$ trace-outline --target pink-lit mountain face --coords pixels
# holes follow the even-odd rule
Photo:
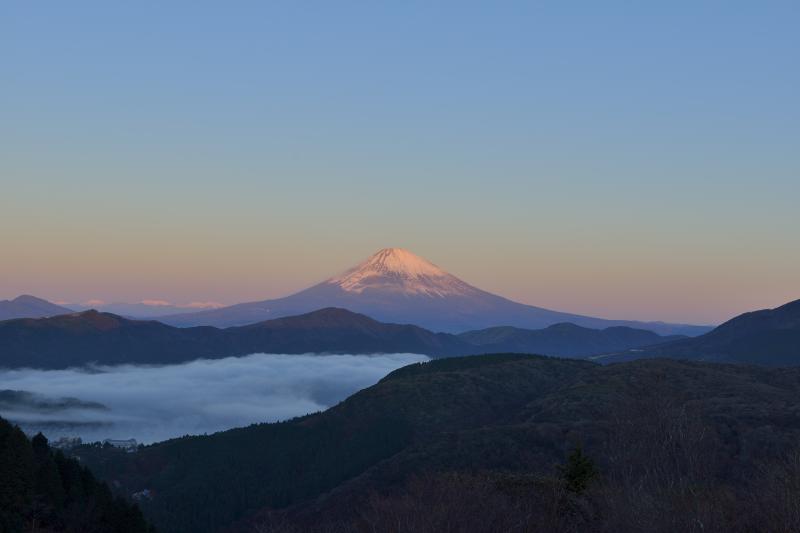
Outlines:
[[[179,326],[211,325],[223,327],[249,324],[260,321],[305,313],[327,307],[338,307],[365,314],[383,322],[415,324],[435,331],[458,332],[495,326],[513,326],[532,329],[543,328],[556,323],[569,322],[586,327],[599,328],[622,325],[648,329],[663,334],[681,334],[696,335],[709,331],[706,327],[602,319],[560,312],[518,303],[476,288],[412,252],[398,248],[385,248],[345,273],[284,298],[239,304],[219,309],[161,317],[162,322]]]
[[[474,296],[482,292],[448,273],[432,263],[406,250],[398,248],[388,248],[381,250],[365,261],[341,275],[330,279],[324,282],[349,293],[361,294],[370,292],[411,296],[421,296],[435,298]]]

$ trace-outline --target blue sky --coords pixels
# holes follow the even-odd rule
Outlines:
[[[407,247],[477,285],[527,303],[620,318],[717,321],[749,308],[771,306],[800,296],[797,200],[800,196],[800,67],[800,5],[796,2],[397,2],[11,2],[0,4],[0,238],[7,258],[0,262],[0,298],[30,291],[54,299],[224,301],[279,296],[331,275],[384,246]]]

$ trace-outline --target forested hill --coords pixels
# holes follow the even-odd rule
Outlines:
[[[155,321],[132,320],[108,313],[101,313],[94,310],[40,319],[21,319],[0,322],[0,367],[64,368],[94,363],[109,365],[126,364],[173,364],[201,358],[217,358],[263,352],[270,353],[373,353],[402,352],[441,356],[464,354],[470,346],[452,335],[434,333],[412,325],[384,324],[365,316],[340,309],[323,309],[309,314],[267,321],[247,326],[224,329],[209,327],[178,328]]]
[[[607,355],[598,360],[604,362],[618,362],[642,358],[665,357],[703,361],[709,361],[770,366],[794,366],[800,364],[800,300],[795,300],[776,308],[748,312],[733,318],[707,333],[696,337],[619,353]]]
[[[523,329],[505,326],[467,332],[457,335],[460,339],[481,348],[484,353],[526,353],[550,355],[566,357],[582,357],[665,343],[685,338],[679,335],[663,336],[648,330],[638,329],[622,326],[616,326],[603,329],[592,329],[569,323],[559,323],[537,330]]]
[[[217,358],[255,353],[415,353],[428,355],[434,358],[504,351],[512,351],[561,356],[583,356],[662,342],[670,339],[648,331],[619,327],[597,330],[562,324],[539,331],[504,328],[471,332],[462,336],[433,332],[414,325],[383,323],[345,309],[327,308],[302,315],[271,320],[246,326],[219,329],[212,327],[177,328],[154,321],[131,320],[113,314],[89,311],[39,319],[21,319],[0,322],[0,367],[64,368],[95,363],[107,365],[130,364],[173,364],[201,358]]]
[[[51,450],[46,439],[40,434],[29,440],[20,429],[0,418],[0,532],[7,533],[26,532],[141,533],[154,531],[145,521],[139,509],[119,497],[114,497],[106,485],[96,480],[92,474],[75,460],[65,457],[61,452]]]
[[[498,531],[529,519],[532,531],[691,531],[700,520],[708,531],[786,530],[783,490],[792,486],[769,486],[772,468],[782,471],[783,479],[800,479],[800,462],[796,471],[789,468],[800,434],[800,369],[770,369],[652,359],[608,366],[583,361],[520,355],[490,355],[445,359],[404,367],[324,413],[275,424],[262,424],[206,436],[181,438],[147,447],[134,455],[87,447],[77,452],[102,478],[115,481],[126,494],[150,488],[155,497],[142,503],[145,513],[164,532],[209,532],[231,527],[247,532],[281,523],[284,531],[389,531],[398,520],[414,525],[405,531],[447,531],[447,525],[469,519],[473,531]],[[580,445],[601,473],[592,490],[576,497],[553,465],[563,462]],[[769,508],[775,527],[766,529],[761,507]],[[737,523],[723,522],[723,516],[737,516]]]

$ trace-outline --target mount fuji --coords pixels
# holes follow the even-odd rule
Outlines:
[[[501,325],[535,329],[566,322],[590,328],[604,328],[612,326],[626,326],[647,329],[662,334],[698,335],[710,331],[710,327],[652,322],[610,320],[561,312],[519,303],[479,289],[450,274],[427,260],[401,248],[387,248],[379,251],[356,267],[302,291],[283,298],[238,304],[218,309],[159,317],[160,322],[179,326],[211,325],[221,327],[244,325],[275,318],[301,314],[327,307],[338,307],[365,314],[382,322],[413,324],[436,331],[459,332]]]

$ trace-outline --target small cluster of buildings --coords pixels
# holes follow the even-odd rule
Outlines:
[[[62,436],[56,440],[49,443],[51,447],[59,450],[66,451],[82,445],[82,440],[80,437],[68,436]]]
[[[146,500],[152,500],[153,496],[152,492],[148,489],[144,489],[144,490],[133,493],[131,496],[134,501],[140,502]]]
[[[117,439],[106,439],[102,442],[104,446],[108,445],[113,447],[122,449],[129,453],[136,452],[138,449],[138,444],[136,439],[129,439],[125,440]]]
[[[80,446],[83,444],[81,437],[73,436],[62,436],[57,439],[50,441],[49,444],[52,448],[64,451],[71,450]],[[131,453],[137,451],[139,445],[136,439],[103,439],[102,445],[121,449]]]

